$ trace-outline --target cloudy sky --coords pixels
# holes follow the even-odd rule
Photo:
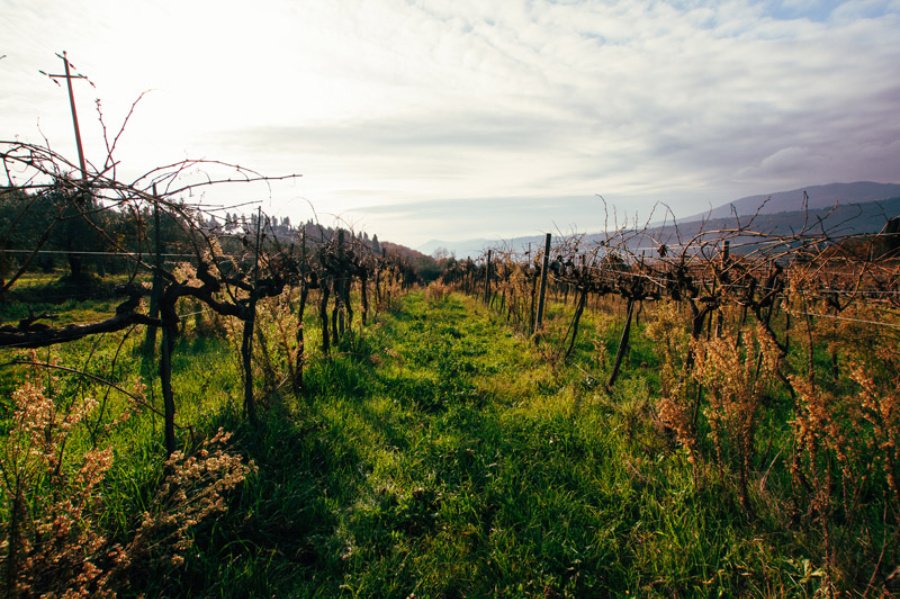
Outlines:
[[[94,100],[100,97],[109,126],[119,124],[133,101],[147,89],[118,150],[123,179],[185,157],[216,159],[251,167],[270,175],[303,173],[302,180],[266,188],[234,187],[209,194],[207,202],[263,201],[264,211],[306,220],[312,205],[324,222],[337,216],[353,226],[414,246],[433,238],[511,237],[555,230],[595,231],[604,223],[600,194],[621,212],[646,214],[654,201],[668,202],[678,214],[688,215],[741,196],[838,181],[900,181],[900,0],[777,0],[753,2],[516,0],[476,1],[333,0],[329,1],[0,0],[0,139],[49,140],[56,150],[75,157],[66,93],[37,71],[61,72],[61,50],[97,87],[75,82],[89,159],[103,161]]]

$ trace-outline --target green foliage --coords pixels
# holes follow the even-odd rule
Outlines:
[[[434,304],[413,293],[395,316],[388,316],[330,361],[315,361],[308,371],[306,397],[269,411],[260,433],[244,430],[239,443],[260,467],[240,505],[219,522],[185,577],[186,594],[405,597],[411,596],[528,596],[802,594],[814,591],[816,577],[803,579],[792,560],[804,550],[780,532],[780,522],[750,522],[742,512],[733,488],[708,471],[697,481],[684,453],[672,453],[649,417],[650,399],[648,386],[626,381],[615,398],[606,398],[574,376],[553,371],[527,340],[515,336],[472,302],[456,296]]]
[[[374,324],[346,336],[327,360],[316,353],[315,327],[311,325],[304,393],[297,397],[283,388],[271,390],[258,429],[244,423],[240,412],[241,380],[232,338],[186,334],[175,353],[176,392],[181,439],[187,446],[221,427],[236,432],[232,447],[257,465],[225,513],[194,528],[184,563],[141,581],[148,596],[445,597],[726,596],[808,596],[828,587],[815,532],[791,522],[791,513],[778,498],[792,483],[784,461],[780,461],[764,486],[751,487],[756,516],[743,509],[734,476],[707,463],[693,461],[657,423],[656,410],[662,355],[637,323],[627,368],[611,395],[599,383],[609,365],[597,359],[599,346],[612,354],[622,329],[613,312],[589,311],[570,365],[549,362],[532,340],[516,334],[489,309],[456,293],[430,298],[413,292]],[[99,519],[112,538],[125,540],[133,533],[163,477],[160,421],[145,411],[104,436],[117,457],[106,478],[105,511]],[[116,361],[117,343],[108,340],[75,342],[55,351],[62,363],[75,363],[89,354],[102,375],[127,387],[139,373],[140,360]],[[762,469],[781,453],[788,434],[783,399],[777,398],[778,415],[763,413],[757,428],[772,442],[756,449]],[[100,393],[103,387],[74,380],[59,396]],[[113,392],[106,407],[107,421],[123,411],[127,400]],[[856,577],[844,581],[845,588],[856,589],[861,571],[870,574],[874,564],[856,563]],[[555,335],[553,315],[570,309],[555,303],[549,307],[549,335]],[[159,406],[158,388],[146,390],[147,400]],[[838,543],[853,533],[844,527],[834,532]],[[878,531],[880,523],[865,516],[863,525]],[[73,451],[85,451],[90,443],[87,435]]]

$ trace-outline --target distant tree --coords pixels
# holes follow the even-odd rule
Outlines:
[[[436,260],[440,261],[448,259],[452,255],[450,251],[446,248],[442,247],[437,247],[432,254],[432,257]]]
[[[108,231],[108,210],[103,210],[92,196],[85,194],[74,195],[64,190],[52,190],[45,195],[58,222],[47,248],[65,251],[71,280],[77,282],[82,281],[86,278],[85,257],[80,251],[100,251],[106,249],[98,231]]]

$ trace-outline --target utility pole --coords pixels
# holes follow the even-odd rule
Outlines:
[[[76,107],[72,82],[73,79],[84,79],[93,85],[86,76],[79,74],[72,75],[71,70],[71,64],[67,58],[67,54],[64,50],[62,55],[58,54],[56,55],[63,60],[64,66],[65,74],[49,74],[42,71],[39,71],[53,80],[58,85],[57,79],[66,79],[72,117],[82,179],[85,182],[87,178],[86,165]]]
[[[90,200],[87,189],[88,179],[86,166],[72,83],[72,79],[84,79],[93,86],[89,79],[84,75],[72,73],[72,66],[67,57],[65,50],[62,55],[56,54],[64,63],[64,74],[51,74],[39,71],[59,85],[58,79],[66,79],[68,92],[81,174],[81,186],[74,195],[72,205],[76,212],[81,213],[82,218],[87,218],[83,215]],[[80,280],[83,275],[82,256],[76,252],[74,239],[77,235],[71,229],[72,224],[68,224],[69,231],[66,242],[70,272],[73,280]]]

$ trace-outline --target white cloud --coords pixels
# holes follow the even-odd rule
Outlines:
[[[70,146],[64,94],[35,73],[59,66],[52,52],[67,48],[76,64],[94,79],[111,116],[120,117],[141,90],[153,88],[127,136],[122,156],[139,170],[189,154],[231,160],[269,172],[304,172],[304,180],[273,205],[286,209],[298,193],[338,213],[379,202],[432,202],[447,198],[592,197],[595,192],[621,201],[682,200],[684,214],[743,195],[836,180],[900,180],[900,165],[884,153],[900,140],[900,126],[893,117],[900,105],[895,65],[900,63],[900,9],[895,2],[788,0],[765,2],[552,2],[548,1],[454,2],[389,0],[317,2],[162,1],[65,3],[10,0],[0,6],[0,18],[10,31],[0,66],[0,136],[34,136],[36,119],[62,149]],[[450,233],[407,228],[399,221],[382,237],[448,237]],[[503,230],[528,220],[521,211],[502,219]],[[78,98],[90,98],[93,90],[81,89]]]

